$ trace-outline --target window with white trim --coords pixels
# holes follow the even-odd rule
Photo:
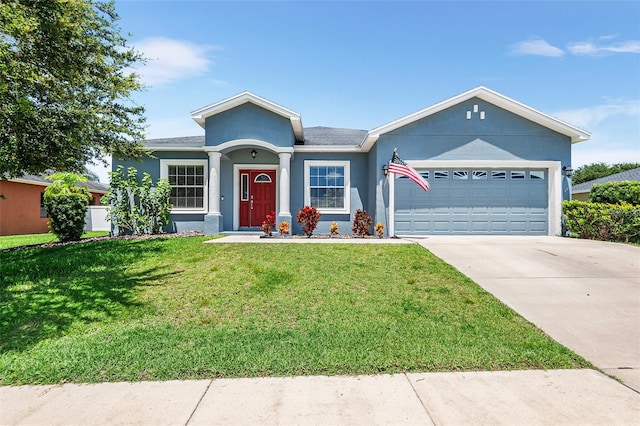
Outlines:
[[[208,164],[208,160],[160,160],[161,164],[161,177],[166,178],[169,182],[171,189],[170,201],[172,205],[172,211],[183,212],[202,212],[207,210],[207,184]]]
[[[309,205],[317,208],[320,212],[329,213],[350,213],[350,161],[318,161],[306,160],[305,163],[305,205]]]

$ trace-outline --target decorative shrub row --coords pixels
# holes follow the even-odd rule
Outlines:
[[[591,189],[589,195],[589,201],[593,203],[606,203],[610,204],[627,203],[634,205],[640,205],[640,182],[636,181],[619,181],[600,184],[595,184]]]
[[[297,222],[301,224],[304,232],[307,237],[311,237],[316,228],[321,215],[315,207],[309,206],[305,206],[298,211],[297,216]],[[367,214],[365,210],[357,209],[353,221],[352,230],[354,234],[363,238],[370,234],[370,229],[372,222],[372,218]],[[276,226],[276,222],[275,211],[265,217],[261,229],[266,235],[271,236]],[[286,236],[289,232],[289,222],[282,222],[279,226],[280,233]],[[332,222],[330,229],[331,236],[339,235],[338,223]],[[375,229],[379,237],[382,238],[384,231],[384,225],[377,223]]]
[[[579,201],[563,201],[563,212],[567,229],[571,235],[579,238],[621,242],[640,242],[640,206],[626,203],[616,204],[590,203]]]

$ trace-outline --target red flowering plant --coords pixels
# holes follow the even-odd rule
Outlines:
[[[262,232],[269,236],[272,236],[272,232],[276,227],[276,220],[275,212],[271,212],[271,214],[267,214],[261,226],[261,228]]]
[[[300,209],[297,214],[297,220],[303,227],[303,231],[309,238],[313,233],[321,216],[315,207],[306,206]]]
[[[371,216],[367,215],[366,210],[357,209],[353,222],[352,231],[357,235],[363,238],[370,234],[369,229],[372,223],[372,219]]]

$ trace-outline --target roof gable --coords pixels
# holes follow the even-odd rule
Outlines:
[[[204,129],[206,118],[210,117],[249,102],[260,107],[286,118],[290,120],[296,140],[302,141],[304,138],[302,123],[300,114],[279,105],[266,99],[246,91],[234,96],[206,106],[196,110],[191,113],[192,118]]]
[[[378,139],[382,135],[412,123],[476,97],[559,133],[570,137],[572,144],[590,139],[591,134],[586,131],[544,113],[482,86],[473,89],[398,119],[369,131],[363,143],[363,149],[368,150]]]

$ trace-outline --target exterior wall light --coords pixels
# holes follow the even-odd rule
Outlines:
[[[382,171],[384,176],[387,176],[388,174],[388,167],[386,164],[382,166]]]
[[[566,177],[570,178],[572,176],[573,170],[570,166],[563,166],[563,168],[562,169]]]
[[[251,155],[253,159],[255,159],[257,155],[257,152],[254,148],[251,152]]]

